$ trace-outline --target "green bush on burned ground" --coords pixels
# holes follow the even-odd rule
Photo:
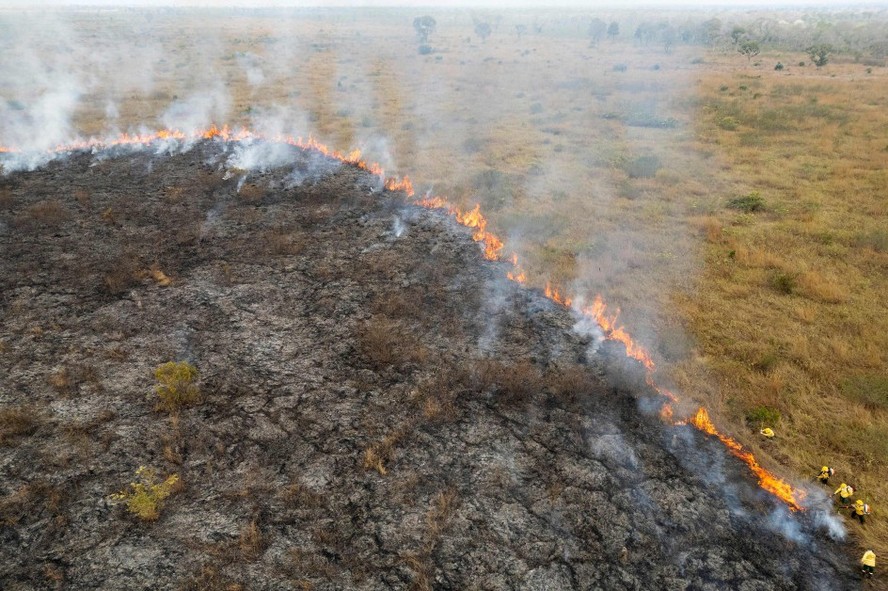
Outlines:
[[[158,519],[160,510],[166,498],[167,498],[180,487],[180,480],[178,474],[172,474],[160,482],[155,470],[142,465],[136,471],[136,480],[129,484],[129,488],[108,496],[111,501],[124,504],[128,512],[144,521],[154,521]]]
[[[175,411],[181,407],[197,403],[200,399],[200,391],[196,381],[199,375],[196,367],[188,362],[170,362],[159,365],[155,370],[154,375],[158,383],[155,388],[155,393],[160,399],[159,406],[171,412]]]

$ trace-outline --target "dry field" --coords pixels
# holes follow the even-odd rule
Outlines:
[[[92,13],[60,16],[40,50],[52,53],[58,45],[93,49],[74,51],[91,76],[62,79],[78,89],[69,133],[100,134],[108,130],[225,123],[313,136],[339,149],[359,147],[393,173],[411,175],[418,192],[430,191],[469,207],[477,202],[538,287],[550,279],[581,297],[598,293],[623,310],[623,324],[654,353],[662,380],[710,408],[718,426],[750,446],[767,466],[795,481],[810,479],[824,462],[837,468],[837,479],[854,483],[877,512],[866,528],[847,525],[881,556],[888,556],[888,485],[883,461],[888,454],[888,194],[888,69],[837,58],[823,68],[814,68],[805,54],[766,52],[751,61],[731,51],[679,45],[667,54],[663,47],[634,45],[631,33],[640,15],[598,15],[621,23],[621,36],[592,46],[585,33],[587,22],[569,15],[530,13],[503,17],[485,42],[473,32],[472,16],[496,22],[493,15],[433,11],[439,25],[429,40],[432,53],[420,55],[410,12],[317,13],[296,18],[221,13]],[[47,95],[10,76],[7,65],[3,90],[23,107]],[[759,441],[757,433],[764,421],[777,430],[774,441]],[[49,78],[73,64],[58,56]],[[4,53],[21,49],[10,34]],[[527,32],[519,36],[514,25],[526,24]]]

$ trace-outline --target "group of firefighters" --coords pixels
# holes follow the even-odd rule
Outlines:
[[[854,487],[844,482],[843,481],[833,494],[838,497],[838,502],[841,509],[850,510],[851,519],[858,519],[862,526],[865,522],[866,516],[870,514],[870,506],[862,499],[858,498],[852,504],[852,498],[855,492]],[[876,562],[876,554],[871,550],[867,550],[864,554],[861,560],[862,571],[865,576],[872,577],[874,573]],[[834,475],[835,470],[827,466],[823,466],[816,478],[822,483],[828,485],[830,478]]]

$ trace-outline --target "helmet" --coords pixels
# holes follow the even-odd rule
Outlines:
[[[829,468],[827,466],[823,466],[821,472],[829,472]]]
[[[864,504],[863,500],[861,499],[857,499],[855,503],[858,506],[863,506]]]

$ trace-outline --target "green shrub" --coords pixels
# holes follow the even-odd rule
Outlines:
[[[764,405],[759,405],[748,410],[746,414],[746,420],[752,425],[757,426],[762,425],[772,427],[778,423],[781,417],[781,416],[778,410]]]
[[[774,68],[777,71],[783,70],[784,69],[784,65],[780,62],[777,62],[777,63]]]
[[[739,122],[735,117],[731,116],[727,116],[719,119],[717,123],[718,127],[724,130],[733,131],[737,129]]]
[[[659,158],[652,155],[637,157],[625,165],[624,169],[630,178],[654,178],[657,172],[661,167]]]
[[[618,72],[623,72],[627,71],[628,67],[626,64],[615,64],[613,67],[613,71]]]
[[[160,483],[154,470],[141,465],[136,472],[136,481],[130,483],[129,488],[108,496],[110,501],[123,503],[129,512],[144,521],[154,521],[158,519],[160,510],[165,499],[180,487],[178,474],[172,474]]]
[[[728,207],[733,209],[737,209],[747,213],[751,213],[764,210],[764,200],[756,190],[746,195],[729,200]]]
[[[776,273],[772,276],[771,283],[772,287],[779,292],[786,295],[792,294],[797,289],[797,275],[781,271]]]
[[[196,383],[198,372],[195,366],[187,362],[168,362],[157,367],[154,374],[158,383],[154,389],[160,400],[159,406],[171,412],[183,406],[197,403],[200,398],[200,391]]]

